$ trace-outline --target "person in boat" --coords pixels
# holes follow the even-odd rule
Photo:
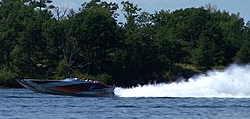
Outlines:
[[[85,78],[80,78],[80,80],[87,81],[92,81],[92,80]]]

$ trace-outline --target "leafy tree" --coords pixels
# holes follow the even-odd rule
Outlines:
[[[192,63],[197,67],[203,70],[207,70],[211,69],[215,62],[216,62],[215,58],[213,54],[216,52],[216,47],[217,49],[216,43],[213,42],[213,41],[206,39],[201,39],[198,45],[198,48],[193,51],[192,54]]]
[[[52,5],[47,6],[47,4],[51,3],[53,1],[51,0],[39,0],[35,1],[32,1],[32,4],[35,4],[35,6],[40,8],[40,10],[43,8],[54,8],[54,6]]]
[[[34,11],[33,10],[29,16],[31,17],[26,17],[22,22],[22,23],[25,27],[24,26],[24,31],[20,32],[20,38],[17,39],[17,44],[15,47],[16,50],[13,51],[13,59],[16,61],[15,64],[19,65],[19,66],[23,72],[19,75],[22,77],[30,77],[39,76],[40,71],[34,71],[40,69],[40,64],[44,64],[45,63],[43,62],[47,60],[46,53],[46,45],[47,47],[46,41],[43,36],[42,33],[42,26],[43,22],[50,19],[50,15],[45,11],[38,12]],[[26,74],[27,75],[22,75],[22,74]]]
[[[247,43],[243,45],[237,53],[236,56],[236,60],[240,63],[241,63],[245,64],[250,63],[250,44],[248,41]]]
[[[164,77],[174,78],[176,74],[177,64],[187,64],[194,65],[201,70],[206,70],[219,65],[225,66],[235,60],[241,63],[249,63],[249,23],[244,27],[244,19],[238,14],[229,14],[229,12],[217,10],[217,7],[210,4],[205,5],[205,7],[180,9],[172,12],[168,10],[161,10],[153,14],[146,12],[141,12],[142,9],[128,1],[121,2],[122,8],[122,12],[126,20],[124,23],[117,21],[119,5],[116,3],[97,0],[92,0],[89,2],[84,2],[78,12],[66,9],[60,9],[50,4],[50,0],[41,1],[39,0],[0,0],[0,72],[0,85],[11,86],[16,85],[15,78],[47,78],[60,79],[66,77],[80,77],[85,76],[92,79],[97,79],[104,82],[112,84],[113,83],[124,86],[131,86],[137,83],[145,83],[158,78],[162,81],[171,81]],[[51,8],[55,8],[54,15]]]
[[[7,64],[10,60],[10,53],[13,48],[14,48],[15,44],[15,39],[19,37],[19,34],[17,33],[21,32],[23,27],[21,23],[20,22],[24,17],[25,13],[23,13],[23,10],[27,8],[27,6],[23,6],[24,2],[19,0],[2,0],[0,5],[0,47],[1,45],[0,53],[1,55],[0,60],[3,64]]]
[[[68,77],[70,77],[70,74],[73,72],[69,72],[73,70],[70,69],[70,65],[69,67],[68,63],[66,59],[62,59],[59,63],[56,69],[56,73],[54,77],[56,78],[54,79],[62,79]]]
[[[152,20],[151,20],[154,25],[154,29],[157,31],[159,27],[165,26],[168,22],[170,19],[170,14],[171,16],[170,10],[165,10],[163,9],[158,12],[154,12],[156,13],[152,14]]]
[[[138,8],[138,5],[134,5],[131,3],[127,1],[125,2],[121,2],[121,3],[123,6],[122,10],[125,12],[124,15],[127,21],[124,25],[125,32],[124,41],[125,46],[122,48],[124,49],[123,54],[124,54],[123,58],[124,68],[124,72],[123,74],[125,78],[131,80],[129,81],[125,81],[132,83],[134,78],[136,77],[140,77],[141,76],[140,71],[141,71],[142,61],[141,62],[142,57],[140,53],[142,48],[145,43],[143,41],[141,36],[139,32],[139,26],[136,22],[136,18],[137,19],[139,15],[138,13],[141,9],[142,8]]]
[[[89,3],[85,3],[82,5],[82,9],[80,13],[76,14],[75,18],[71,20],[71,24],[75,24],[73,26],[74,33],[73,35],[78,45],[79,51],[77,55],[79,56],[77,61],[74,65],[81,68],[82,66],[82,70],[88,73],[89,74],[95,74],[102,73],[102,71],[108,70],[107,67],[108,67],[106,58],[110,51],[109,49],[113,47],[113,44],[116,44],[117,40],[115,33],[117,26],[115,20],[112,16],[116,7],[116,4],[108,4],[110,5],[108,8],[106,3],[102,1],[99,5],[97,1],[92,1]],[[112,7],[112,10],[108,9]]]
[[[17,84],[14,79],[18,76],[17,75],[15,72],[12,71],[14,70],[9,67],[5,66],[1,66],[0,71],[0,86],[9,87],[13,87],[17,85]]]
[[[183,42],[188,42],[188,47],[189,51],[191,51],[196,48],[197,48],[197,42],[199,39],[199,37],[204,27],[209,16],[207,11],[203,8],[188,8],[186,9],[182,9],[174,11],[171,15],[171,18],[168,23],[168,26],[170,34],[170,38],[172,38],[180,40]]]
[[[235,57],[233,58],[239,63],[247,64],[250,63],[250,56],[249,58],[250,54],[249,56],[250,52],[250,48],[249,50],[250,46],[250,41],[249,43],[250,39],[250,24],[249,24],[250,22],[248,22],[245,27],[244,29],[244,33],[243,38],[244,36],[243,41],[244,39],[243,44],[242,46],[241,46],[239,51],[237,52]]]
[[[226,65],[232,62],[233,62],[233,57],[235,57],[236,53],[239,51],[241,46],[242,46],[243,40],[243,32],[244,24],[243,19],[239,17],[239,14],[233,14],[229,15],[228,13],[224,12],[222,12],[221,16],[220,14],[221,19],[220,26],[222,31],[222,35],[223,35],[221,39],[225,41],[224,42],[221,46],[222,46],[221,48],[223,51],[224,52],[222,61],[221,65]]]

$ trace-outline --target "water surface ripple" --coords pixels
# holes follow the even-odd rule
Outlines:
[[[250,115],[250,98],[177,98],[179,97],[173,98],[143,97],[75,97],[71,96],[51,95],[36,93],[30,91],[25,89],[0,89],[0,99],[1,97],[0,106],[0,119],[70,119],[173,119],[177,118],[194,119],[200,118],[204,119],[208,118],[209,119],[213,118],[224,119],[249,119]]]

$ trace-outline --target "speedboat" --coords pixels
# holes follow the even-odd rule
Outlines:
[[[63,95],[82,96],[110,96],[114,95],[114,89],[115,87],[107,85],[103,83],[98,81],[94,81],[85,79],[75,78],[65,78],[67,79],[59,80],[52,80],[32,79],[16,79],[19,84],[20,84],[27,89],[34,91],[34,92],[52,94]]]

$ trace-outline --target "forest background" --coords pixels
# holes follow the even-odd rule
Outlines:
[[[196,8],[189,8],[172,11],[163,9],[154,13],[142,12],[138,5],[125,1],[118,3],[107,2],[98,0],[93,0],[89,2],[84,2],[78,12],[71,9],[54,7],[52,1],[48,0],[35,1],[31,0],[0,0],[0,86],[7,87],[21,87],[14,79],[30,78],[41,79],[53,79],[57,80],[69,77],[82,77],[101,81],[108,84],[123,87],[128,87],[140,84],[147,84],[152,81],[161,82],[172,82],[178,80],[181,76],[184,80],[198,73],[203,73],[208,70],[215,69],[221,70],[233,63],[244,65],[250,63],[250,21],[246,21],[237,14],[219,10],[213,5],[209,4]],[[117,22],[117,16],[122,15],[126,18],[124,22]],[[117,9],[122,9],[122,14],[117,13]],[[118,8],[121,4],[122,8]]]

